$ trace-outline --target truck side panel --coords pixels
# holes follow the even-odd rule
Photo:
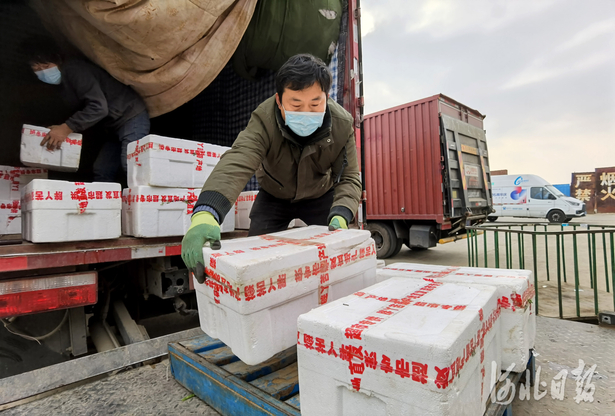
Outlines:
[[[380,219],[413,219],[443,221],[443,202],[442,195],[440,134],[438,96],[426,99],[367,116],[364,120],[365,170],[365,182],[367,193],[367,220]]]

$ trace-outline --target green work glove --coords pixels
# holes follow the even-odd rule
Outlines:
[[[191,226],[182,241],[182,258],[192,275],[196,278],[199,283],[203,283],[205,279],[203,249],[206,243],[210,243],[211,249],[220,249],[220,227],[212,213],[204,211],[193,214],[191,221]]]
[[[341,216],[334,216],[331,220],[329,226],[329,230],[332,231],[339,229],[348,229],[347,223],[345,219]]]

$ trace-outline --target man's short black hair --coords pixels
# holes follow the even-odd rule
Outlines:
[[[42,36],[37,36],[28,38],[22,42],[20,48],[22,53],[26,58],[28,64],[49,63],[60,64],[62,61],[62,55],[58,46],[53,40],[48,37]]]
[[[331,87],[332,79],[331,72],[325,63],[321,59],[309,54],[299,54],[291,57],[279,70],[276,75],[276,91],[281,99],[284,89],[287,88],[295,91],[299,91],[312,86],[317,82],[327,95]]]

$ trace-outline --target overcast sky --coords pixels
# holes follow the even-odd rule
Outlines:
[[[615,166],[615,0],[361,0],[365,107],[366,114],[440,93],[447,95],[486,115],[485,124],[492,170],[507,169],[510,174],[537,174],[554,184],[570,182],[572,172],[592,171],[597,167]]]

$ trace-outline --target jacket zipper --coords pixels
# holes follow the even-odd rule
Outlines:
[[[262,165],[262,168],[265,173],[274,181],[281,187],[283,188],[284,187],[283,184],[276,179],[265,169],[264,165]]]

